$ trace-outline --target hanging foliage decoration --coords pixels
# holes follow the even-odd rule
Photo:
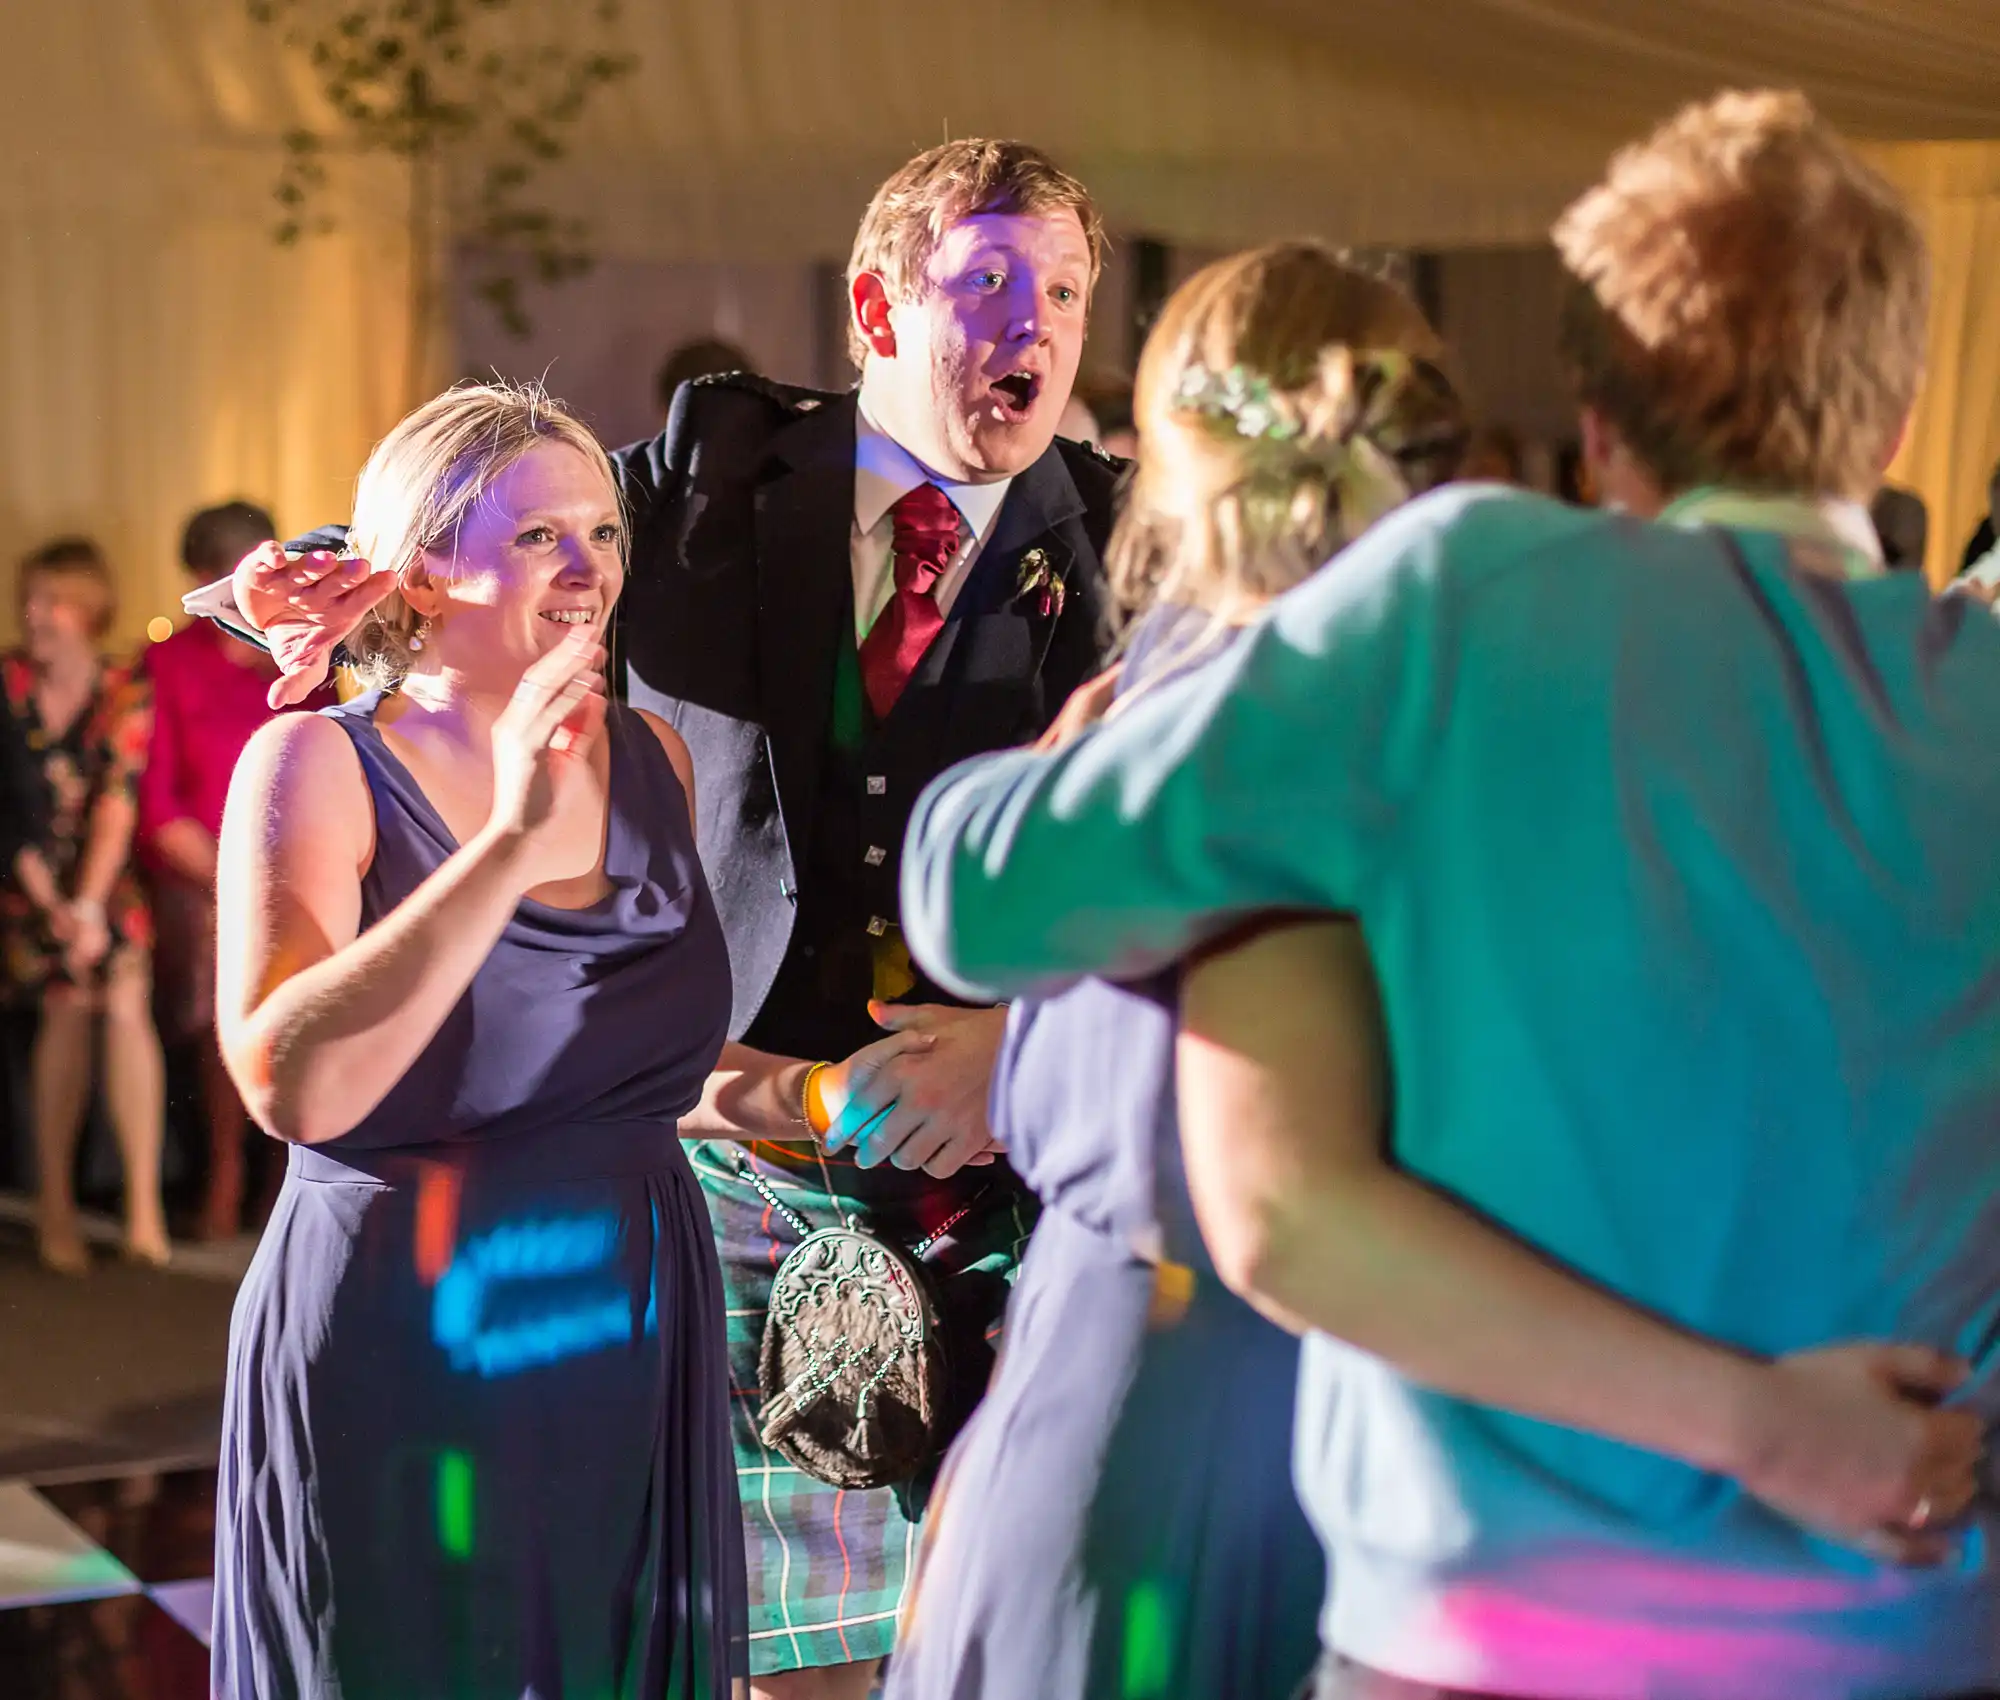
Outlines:
[[[469,168],[475,181],[467,219],[457,231],[486,257],[476,290],[516,336],[531,329],[521,298],[524,277],[548,284],[579,275],[592,265],[586,221],[556,213],[530,194],[538,170],[566,155],[566,136],[597,90],[633,72],[638,59],[613,47],[621,0],[247,0],[249,15],[304,53],[341,126],[337,138],[302,126],[284,137],[285,159],[274,193],[281,209],[275,238],[288,245],[331,225],[319,206],[328,149],[340,144],[398,155],[412,161],[417,200],[436,193],[436,181],[448,163]],[[539,11],[551,25],[547,38],[529,42],[516,20]]]

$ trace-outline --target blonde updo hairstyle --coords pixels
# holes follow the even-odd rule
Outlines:
[[[1468,437],[1467,419],[1444,368],[1442,342],[1407,295],[1316,243],[1287,241],[1209,264],[1171,296],[1147,342],[1136,375],[1134,414],[1139,437],[1137,468],[1107,559],[1113,592],[1128,617],[1166,602],[1234,620],[1300,582],[1383,513],[1454,476]]]
[[[619,487],[605,451],[587,427],[536,383],[495,382],[458,384],[410,413],[377,444],[357,480],[348,544],[351,552],[395,573],[400,588],[422,553],[457,555],[459,531],[466,517],[506,470],[535,448],[555,442],[571,446],[593,464],[616,499]],[[365,689],[394,691],[412,670],[418,618],[398,590],[378,605],[346,643],[355,680]]]

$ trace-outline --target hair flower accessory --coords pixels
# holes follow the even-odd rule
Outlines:
[[[1029,550],[1021,557],[1015,597],[1016,601],[1028,605],[1036,617],[1047,619],[1061,614],[1066,592],[1064,580],[1055,573],[1046,551],[1038,547]]]
[[[1240,363],[1219,374],[1198,362],[1187,367],[1174,393],[1175,407],[1218,421],[1226,421],[1239,436],[1281,441],[1299,436],[1302,427],[1279,409],[1268,380],[1251,374]]]

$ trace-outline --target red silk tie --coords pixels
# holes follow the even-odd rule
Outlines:
[[[894,594],[858,649],[864,690],[878,720],[887,717],[944,620],[934,594],[937,583],[952,561],[960,543],[960,517],[948,496],[933,484],[925,483],[909,491],[892,505]]]

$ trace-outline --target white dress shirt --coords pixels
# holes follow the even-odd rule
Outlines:
[[[964,522],[958,551],[932,591],[941,614],[948,614],[998,517],[1012,480],[959,484],[934,475],[871,421],[865,408],[857,406],[855,492],[851,553],[857,643],[864,638],[895,593],[891,557],[893,530],[890,507],[906,493],[924,483],[934,483],[950,499]]]

